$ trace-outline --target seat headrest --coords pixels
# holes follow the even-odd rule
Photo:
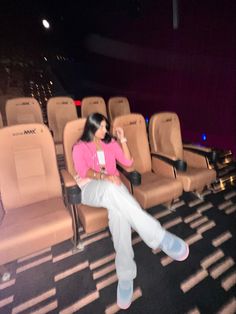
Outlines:
[[[24,97],[20,98],[15,98],[7,100],[5,107],[7,121],[7,125],[23,124],[28,123],[43,123],[43,118],[41,108],[38,102],[35,98],[31,97]]]
[[[91,114],[97,112],[104,115],[107,119],[107,113],[105,101],[102,97],[97,96],[93,96],[91,97],[86,97],[82,99],[81,104],[81,117],[84,118],[85,118]]]

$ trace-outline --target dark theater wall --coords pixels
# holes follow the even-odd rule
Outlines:
[[[88,68],[89,77],[85,78],[84,84],[90,85],[91,93],[96,93],[107,97],[118,94],[128,95],[133,111],[139,111],[149,118],[154,112],[163,111],[174,111],[178,113],[181,121],[183,139],[208,145],[233,150],[236,154],[236,60],[236,38],[235,34],[236,26],[236,6],[235,1],[215,1],[179,0],[179,28],[174,30],[172,24],[172,1],[162,1],[133,1],[134,6],[130,15],[123,16],[117,15],[106,17],[106,21],[101,22],[99,32],[90,33],[86,38],[85,43],[86,52],[84,59]],[[202,133],[206,133],[207,139],[205,143],[201,138]],[[139,9],[135,10],[136,4],[140,4]]]

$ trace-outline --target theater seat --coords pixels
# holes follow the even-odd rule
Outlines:
[[[130,109],[130,105],[128,99],[125,97],[118,96],[114,97],[110,97],[108,101],[108,110],[110,121],[112,121],[117,117],[123,115],[129,114],[131,113]]]
[[[184,191],[189,192],[189,191],[196,192],[199,197],[205,186],[208,186],[216,180],[216,172],[209,168],[209,162],[206,156],[197,154],[192,151],[183,148],[180,125],[179,119],[176,113],[168,112],[161,112],[153,115],[150,120],[149,127],[149,137],[152,154],[158,154],[162,158],[168,161],[173,165],[176,177],[183,185]],[[178,168],[178,165],[183,166],[183,168]]]
[[[97,112],[103,115],[107,118],[107,114],[106,105],[104,100],[102,97],[94,96],[92,97],[86,97],[82,99],[81,104],[81,116],[82,118],[86,118],[91,114]]]
[[[5,107],[7,123],[8,126],[20,124],[31,123],[43,123],[43,119],[42,112],[40,106],[38,102],[35,98],[27,97],[24,97],[20,98],[15,98],[8,100],[7,101]]]
[[[68,97],[53,97],[48,100],[47,105],[47,110],[48,122],[50,130],[52,131],[55,144],[56,150],[57,155],[62,155],[63,153],[63,131],[65,126],[68,121],[71,121],[77,119],[77,113],[74,101],[72,98]]]
[[[77,184],[74,178],[76,175],[76,170],[75,172],[72,156],[72,149],[74,145],[78,140],[81,136],[83,131],[86,119],[76,119],[78,120],[68,122],[64,129],[63,140],[64,150],[66,169],[62,171],[64,182],[66,187]],[[105,208],[99,207],[100,208],[88,206],[81,204],[77,204],[77,212],[81,223],[84,229],[85,233],[90,233],[98,231],[107,227],[108,225],[108,220],[107,211]]]
[[[0,131],[0,181],[2,206],[0,216],[0,266],[51,246],[73,237],[73,220],[71,214],[64,204],[62,194],[60,179],[56,162],[55,148],[51,134],[47,126],[40,124],[23,124],[3,128]]]
[[[171,205],[175,199],[181,195],[183,190],[181,182],[175,180],[174,174],[170,166],[157,158],[151,158],[151,157],[146,129],[146,125],[144,117],[139,114],[129,114],[115,118],[112,124],[112,132],[114,136],[116,127],[123,127],[125,135],[128,141],[127,143],[132,156],[134,159],[133,169],[126,169],[128,172],[134,170],[141,174],[141,185],[131,185],[125,174],[122,174],[122,180],[140,204],[145,209],[160,204],[164,204]]]

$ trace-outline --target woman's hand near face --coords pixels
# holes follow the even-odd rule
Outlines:
[[[121,140],[124,138],[124,131],[122,127],[117,127],[115,130],[116,134],[118,139]]]
[[[122,127],[117,127],[115,130],[118,140],[119,140],[124,154],[127,159],[130,160],[132,159],[129,149],[127,145],[127,139],[125,138],[124,131]]]

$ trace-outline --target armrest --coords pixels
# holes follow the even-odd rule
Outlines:
[[[141,184],[141,174],[135,170],[134,169],[133,167],[125,167],[119,164],[117,164],[117,169],[128,179],[131,184],[132,185],[137,186]]]
[[[183,148],[190,148],[202,151],[209,152],[213,149],[205,146],[199,145],[201,144],[187,143],[183,143]]]
[[[67,171],[64,169],[61,170],[62,179],[64,183],[66,196],[69,204],[75,205],[76,204],[80,204],[81,202],[81,189],[80,189],[72,175]]]
[[[151,153],[151,155],[153,158],[157,158],[169,164],[177,170],[179,171],[183,171],[183,172],[187,170],[187,163],[183,160],[170,158],[170,156],[155,153]]]
[[[66,188],[69,187],[73,186],[77,184],[75,179],[67,170],[63,169],[61,169],[60,174],[61,172],[62,179],[64,184]]]
[[[183,147],[183,149],[199,155],[203,156],[209,160],[209,162],[215,163],[218,159],[218,154],[216,150],[201,146],[189,144],[184,144]]]

